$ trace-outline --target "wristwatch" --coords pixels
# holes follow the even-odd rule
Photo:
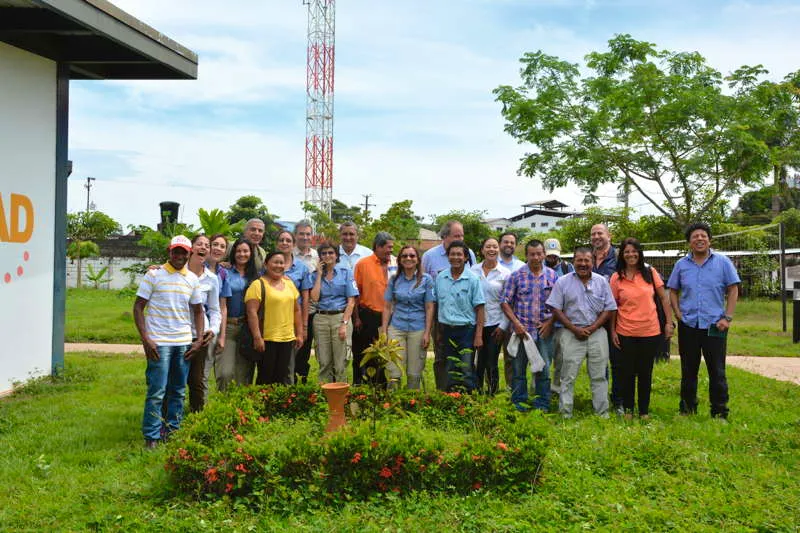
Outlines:
[[[725,320],[729,322],[732,322],[733,320],[733,316],[729,315],[724,315]]]
[[[347,320],[342,320],[341,323],[342,325],[346,325],[350,322]]]

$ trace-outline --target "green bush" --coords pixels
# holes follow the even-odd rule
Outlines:
[[[166,469],[179,489],[196,497],[229,495],[257,504],[288,510],[367,499],[383,493],[405,494],[418,491],[464,494],[483,489],[499,489],[506,492],[528,492],[536,485],[545,453],[545,435],[548,426],[543,417],[534,414],[520,415],[502,403],[471,395],[401,391],[373,395],[366,389],[355,389],[348,400],[348,426],[330,435],[323,435],[328,410],[323,395],[314,384],[291,387],[238,388],[210,403],[203,412],[187,417],[183,429],[173,436],[168,446]]]

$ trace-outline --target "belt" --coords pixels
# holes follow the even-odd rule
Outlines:
[[[439,323],[441,327],[453,329],[464,329],[471,328],[475,327],[475,324],[453,325],[448,324],[444,323]]]
[[[226,322],[230,325],[238,325],[246,323],[246,317],[228,317]]]
[[[338,310],[321,310],[317,309],[316,314],[327,315],[334,315],[344,313],[344,309]]]

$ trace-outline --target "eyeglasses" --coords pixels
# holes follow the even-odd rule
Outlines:
[[[408,258],[412,258],[416,259],[418,257],[414,254],[401,254],[400,257],[402,259]]]

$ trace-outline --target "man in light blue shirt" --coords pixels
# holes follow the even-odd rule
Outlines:
[[[424,272],[428,274],[435,280],[439,272],[450,268],[450,264],[446,250],[453,241],[464,241],[464,232],[463,225],[459,222],[455,220],[448,220],[442,227],[439,233],[442,243],[428,250],[423,254],[422,263]],[[476,263],[476,257],[473,251],[469,249],[469,256],[468,267]]]
[[[374,254],[371,249],[358,243],[359,234],[357,225],[351,221],[345,221],[340,225],[339,232],[340,237],[339,256],[339,264],[347,267],[352,271],[359,260]]]
[[[728,418],[728,390],[725,367],[727,335],[738,298],[738,286],[740,279],[732,262],[725,256],[711,250],[711,229],[706,223],[696,223],[689,226],[685,233],[691,253],[677,261],[667,283],[670,292],[672,309],[679,321],[679,351],[681,359],[681,390],[680,413],[693,415],[697,410],[697,382],[701,353],[705,359],[710,381],[709,390],[712,417]]]
[[[564,275],[558,279],[546,303],[552,310],[554,316],[564,327],[556,332],[562,352],[561,385],[559,397],[559,410],[565,418],[572,417],[574,385],[584,357],[587,361],[587,369],[591,383],[593,408],[598,416],[607,417],[609,409],[607,368],[609,353],[607,332],[603,326],[617,308],[608,283],[602,275],[592,272],[592,249],[581,247],[575,250],[574,262],[575,272]]]
[[[469,392],[475,389],[474,370],[474,350],[480,348],[483,342],[484,309],[485,299],[479,277],[464,266],[470,249],[461,241],[453,241],[449,247],[448,255],[451,267],[441,272],[435,281],[435,292],[438,309],[439,339],[440,347],[436,354],[435,363],[443,364],[445,370],[446,390],[463,387]]]
[[[438,273],[451,267],[446,250],[452,242],[464,240],[464,226],[457,220],[449,220],[442,227],[439,233],[442,243],[428,250],[423,254],[422,261],[423,271],[429,275],[435,281]],[[440,352],[441,342],[439,331],[438,322],[434,322],[434,329],[432,333],[435,357],[433,367],[437,390],[445,390],[448,386],[448,379],[446,367],[446,360]],[[468,249],[469,257],[467,268],[477,262],[474,252]]]

